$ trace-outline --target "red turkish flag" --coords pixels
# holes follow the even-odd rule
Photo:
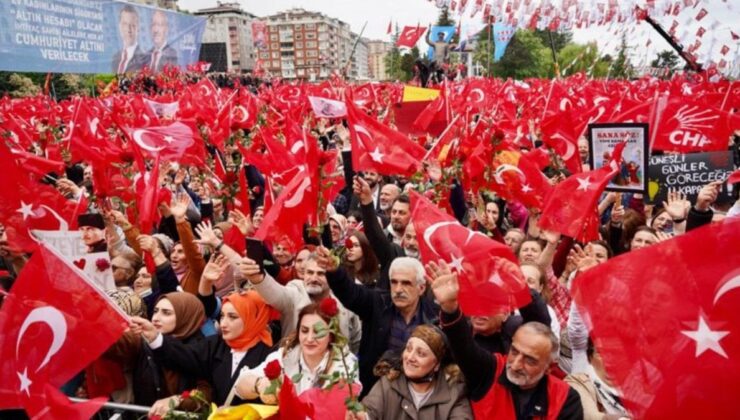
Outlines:
[[[740,389],[740,313],[737,309],[740,304],[740,271],[737,252],[740,248],[740,218],[728,218],[661,243],[616,257],[587,271],[576,278],[573,287],[573,297],[585,321],[610,378],[621,392],[623,402],[633,418],[650,419],[687,419],[696,418],[728,419],[737,417],[736,402]]]
[[[389,21],[387,29],[387,34],[391,34],[392,30],[392,21],[393,20]]]
[[[11,141],[17,144],[25,150],[32,146],[33,140],[29,131],[33,130],[28,125],[19,118],[18,118],[11,112],[7,112],[2,115],[2,118],[0,124],[0,133],[5,136],[9,137]]]
[[[557,114],[545,118],[542,122],[541,127],[544,142],[549,147],[553,148],[558,155],[560,155],[568,170],[572,173],[577,173],[582,172],[582,165],[578,149],[578,138],[580,133],[576,132],[571,114],[570,108]]]
[[[45,244],[41,244],[21,272],[0,312],[0,358],[3,362],[0,366],[0,408],[16,408],[24,406],[29,413],[36,414],[42,409],[38,397],[44,395],[44,384],[48,383],[55,387],[60,387],[94,360],[119,338],[128,325],[127,317],[82,272]]]
[[[158,215],[157,211],[157,207],[160,187],[159,182],[159,169],[160,159],[157,155],[150,171],[146,172],[137,180],[136,186],[139,227],[143,235],[151,232]]]
[[[545,203],[539,223],[539,228],[557,232],[583,242],[587,242],[598,239],[598,226],[597,201],[611,179],[618,171],[622,153],[626,143],[622,142],[614,148],[610,164],[598,169],[573,175],[554,187]]]
[[[493,177],[489,185],[497,194],[506,199],[512,199],[520,202],[528,207],[542,208],[544,202],[551,190],[551,186],[548,180],[538,167],[538,162],[533,161],[516,149],[510,148],[497,151],[494,155],[492,161]]]
[[[141,128],[133,128],[129,127],[123,128],[129,138],[143,154],[152,157],[158,156],[165,160],[177,161],[184,164],[204,165],[205,150],[203,141],[200,137],[198,130],[192,124],[181,121],[177,121],[169,125]]]
[[[733,115],[702,103],[697,100],[683,97],[673,99],[661,98],[658,102],[658,110],[655,117],[655,123],[651,125],[651,132],[654,139],[650,149],[683,153],[717,151],[727,150],[729,139],[735,129],[740,128],[738,121]]]
[[[412,219],[417,235],[421,257],[424,263],[441,260],[447,262],[451,269],[457,272],[460,286],[459,299],[462,311],[469,315],[480,315],[487,316],[497,313],[507,313],[528,303],[531,299],[528,287],[523,277],[516,258],[509,247],[494,240],[479,232],[472,231],[462,225],[453,217],[449,215],[415,191],[410,191]]]
[[[347,101],[347,107],[348,111],[347,118],[351,135],[353,167],[356,171],[373,170],[384,175],[402,175],[411,176],[420,169],[422,160],[425,154],[425,149],[399,132],[381,123],[374,118],[357,109],[351,101]]]
[[[6,228],[9,243],[13,246],[27,252],[34,251],[37,242],[31,237],[30,229],[49,230],[66,230],[70,227],[75,204],[67,200],[54,187],[38,182],[19,166],[11,152],[0,141],[0,168],[3,168],[3,180],[5,184],[12,187],[4,190],[0,204],[0,221]]]
[[[404,26],[404,27],[396,43],[397,47],[404,47],[413,48],[424,33],[427,29],[417,26]]]
[[[297,252],[303,242],[303,225],[311,216],[316,214],[318,202],[318,186],[313,183],[313,177],[304,170],[297,173],[285,187],[277,199],[265,214],[262,222],[254,237],[263,241],[268,240],[274,244],[280,243],[287,248]]]

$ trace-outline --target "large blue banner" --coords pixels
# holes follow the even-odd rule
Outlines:
[[[162,70],[166,64],[183,67],[198,61],[202,37],[207,19],[150,7],[109,0],[1,0],[0,5],[0,70],[69,73],[124,73],[140,70],[145,66],[157,72]]]

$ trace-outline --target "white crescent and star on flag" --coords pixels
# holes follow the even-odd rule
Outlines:
[[[62,312],[52,306],[43,306],[34,309],[26,316],[20,328],[16,342],[16,350],[15,355],[17,360],[21,342],[25,333],[32,324],[37,323],[42,323],[48,325],[52,332],[53,336],[51,344],[39,366],[35,369],[34,373],[36,373],[49,363],[51,359],[61,348],[64,344],[67,334],[67,323]],[[25,392],[27,396],[30,396],[30,387],[32,382],[28,375],[28,366],[24,366],[23,372],[16,372],[20,382],[19,392]]]

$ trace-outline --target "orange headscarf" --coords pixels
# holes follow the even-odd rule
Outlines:
[[[229,347],[237,351],[247,351],[260,341],[271,347],[273,343],[271,335],[267,327],[270,316],[270,308],[259,294],[255,291],[250,291],[243,294],[234,293],[223,297],[223,303],[231,303],[242,320],[244,324],[244,328],[240,336],[233,340],[227,340],[226,342]]]

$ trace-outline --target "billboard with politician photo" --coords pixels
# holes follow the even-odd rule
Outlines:
[[[40,0],[32,2],[0,2],[0,70],[19,71],[90,73],[113,73],[122,74],[148,68],[155,72],[161,71],[168,65],[184,67],[198,61],[201,41],[205,26],[205,19],[171,11],[117,1],[103,0],[70,1]]]

